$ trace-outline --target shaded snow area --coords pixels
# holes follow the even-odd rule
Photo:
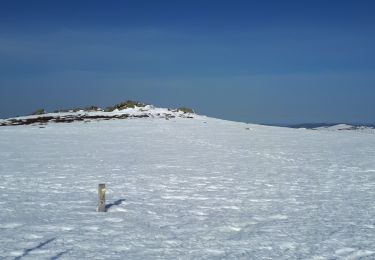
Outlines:
[[[37,126],[9,126],[0,128],[0,259],[375,259],[375,135],[348,131],[314,131],[251,125],[197,116],[193,119],[175,118],[168,120],[157,118],[142,118],[84,123],[57,124],[49,123],[44,129]],[[98,183],[107,183],[107,213],[96,213]]]

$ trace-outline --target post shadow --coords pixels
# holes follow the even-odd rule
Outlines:
[[[114,206],[117,206],[121,204],[126,200],[124,199],[120,199],[112,203],[106,205],[105,208],[107,210],[110,208]]]

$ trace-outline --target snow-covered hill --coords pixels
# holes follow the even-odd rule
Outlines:
[[[162,118],[169,119],[178,117],[185,118],[194,118],[195,114],[176,109],[157,108],[150,105],[138,106],[140,107],[135,106],[131,108],[115,109],[113,111],[107,112],[103,110],[88,111],[82,110],[72,110],[64,112],[46,113],[34,115],[12,118],[4,120],[0,120],[0,126],[40,124],[53,123],[69,123],[77,121],[89,122],[94,121],[117,119],[142,118]]]
[[[28,125],[0,127],[0,259],[375,259],[375,135],[357,134],[351,131],[315,131],[244,124],[199,116],[192,118],[174,117],[167,121],[157,115],[129,120],[78,121],[67,124]],[[98,183],[107,183],[108,213],[96,213]]]
[[[360,125],[340,124],[331,124],[323,123],[319,124],[315,123],[310,123],[312,124],[307,124],[287,125],[287,127],[288,127],[296,129],[306,129],[324,131],[354,131],[362,133],[368,133],[375,134],[375,125],[371,124],[367,125]]]

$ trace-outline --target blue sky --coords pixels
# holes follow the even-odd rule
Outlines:
[[[160,1],[15,1],[1,1],[0,19],[0,118],[26,114],[41,107],[51,110],[96,104],[104,107],[130,98],[165,107],[187,106],[195,108],[198,113],[226,119],[249,122],[274,124],[316,122],[375,122],[375,1],[365,1]]]

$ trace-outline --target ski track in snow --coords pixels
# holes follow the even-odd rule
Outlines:
[[[251,125],[196,116],[194,119],[135,119],[88,123],[48,124],[43,130],[37,126],[7,127],[0,128],[0,259],[274,259],[375,259],[375,135],[346,132],[323,132]],[[102,182],[107,184],[107,204],[111,204],[107,213],[96,213],[97,185]]]

